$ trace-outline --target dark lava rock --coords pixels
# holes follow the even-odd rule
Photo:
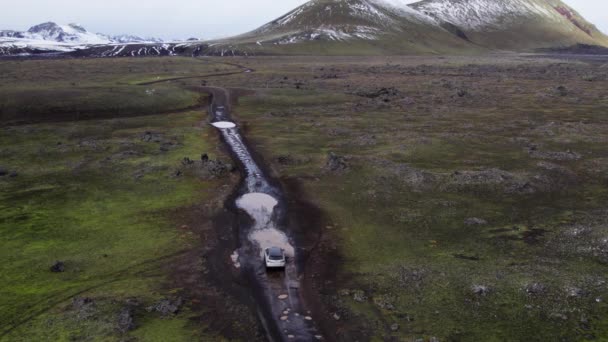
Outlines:
[[[183,303],[182,297],[178,297],[178,298],[174,300],[168,299],[164,299],[146,309],[150,312],[155,311],[159,313],[164,316],[173,315],[178,313]]]
[[[194,160],[193,162],[189,157],[184,157],[182,161],[182,165],[187,166],[185,165],[190,165],[194,164]]]
[[[459,89],[457,93],[458,97],[464,97],[468,95],[468,91],[467,91],[463,89]]]
[[[87,320],[94,316],[96,312],[95,303],[93,299],[86,297],[73,297],[71,306],[76,312],[79,320]]]
[[[178,169],[179,170],[175,170],[171,175],[171,177],[176,178],[180,177],[182,175],[182,171]]]
[[[202,166],[204,170],[208,172],[211,176],[216,177],[221,177],[225,175],[230,171],[232,171],[233,167],[231,164],[226,164],[219,160],[209,160],[206,162],[202,163]]]
[[[567,289],[567,293],[569,297],[574,298],[579,298],[583,297],[587,295],[587,292],[584,290],[580,288],[574,287],[572,287]]]
[[[562,86],[558,86],[555,90],[558,95],[563,97],[568,95],[568,91],[566,87]]]
[[[120,312],[117,318],[116,328],[119,332],[124,333],[135,329],[136,327],[133,310],[129,307],[124,307]]]
[[[163,134],[161,133],[156,133],[148,131],[143,134],[141,139],[145,142],[156,142],[158,143],[162,141],[163,139]]]
[[[292,165],[295,163],[295,159],[290,155],[281,155],[276,158],[277,163],[278,163],[281,165]]]
[[[353,294],[353,299],[357,302],[365,302],[368,298],[363,290],[355,290],[351,293]]]
[[[332,152],[329,153],[326,165],[326,169],[327,169],[332,172],[338,172],[345,171],[349,169],[349,166],[345,157],[337,155]]]
[[[6,169],[2,167],[0,167],[0,176],[5,176],[9,174],[9,171]]]
[[[581,155],[575,152],[570,151],[558,152],[546,152],[540,151],[534,148],[528,148],[528,152],[530,157],[538,159],[552,160],[559,161],[572,161],[581,159],[582,157]]]
[[[490,292],[490,288],[488,286],[482,285],[473,285],[471,288],[472,292],[476,295],[480,296],[484,296],[488,294]]]
[[[530,295],[541,295],[547,292],[546,286],[540,283],[530,283],[532,284],[528,284],[525,288],[526,293]]]
[[[464,222],[465,224],[469,226],[478,225],[486,225],[488,222],[486,220],[478,218],[467,218]]]
[[[56,261],[50,268],[51,272],[58,273],[64,272],[65,270],[65,263],[61,261]]]
[[[204,163],[208,161],[209,161],[209,156],[205,153],[206,154],[202,154],[201,157],[201,161]]]

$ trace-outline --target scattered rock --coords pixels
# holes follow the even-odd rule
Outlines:
[[[284,300],[288,298],[288,295],[286,294],[282,294],[277,297],[277,298],[281,300]]]
[[[184,165],[185,166],[194,164],[194,160],[193,162],[189,157],[184,157],[182,161],[182,165]]]
[[[14,171],[12,171],[9,173],[9,177],[12,178],[14,178],[18,176],[18,173]]]
[[[368,92],[362,91],[355,93],[355,95],[363,97],[371,98],[373,99],[380,98],[383,100],[389,100],[394,97],[400,96],[400,91],[395,88],[391,87],[389,88],[380,88],[379,90]]]
[[[209,160],[206,162],[202,163],[202,167],[205,172],[209,174],[213,177],[219,178],[224,176],[229,172],[233,170],[233,165],[225,163],[219,160]]]
[[[179,311],[183,303],[182,297],[178,297],[178,298],[174,300],[168,299],[162,299],[157,303],[147,308],[147,311],[150,312],[154,311],[159,312],[163,316],[167,316],[171,314],[176,315]]]
[[[79,320],[87,320],[94,316],[96,312],[95,303],[93,299],[86,297],[74,297],[71,304],[71,308],[76,311]]]
[[[202,154],[201,156],[201,160],[203,163],[207,163],[205,162],[209,161],[209,156],[205,153],[206,154]]]
[[[564,97],[568,95],[569,93],[566,87],[561,85],[555,88],[555,90],[556,94],[562,97]]]
[[[587,292],[582,289],[577,287],[571,287],[566,289],[567,295],[572,298],[581,298],[585,296]]]
[[[368,298],[363,290],[354,290],[353,292],[352,290],[353,299],[357,302],[365,302]]]
[[[559,161],[573,161],[581,159],[582,157],[581,155],[575,152],[570,151],[560,152],[549,152],[539,151],[539,149],[527,147],[527,151],[531,158],[540,159]]]
[[[290,155],[281,155],[276,158],[277,163],[281,164],[282,165],[292,165],[294,164],[294,160],[292,156]]]
[[[341,172],[345,171],[349,169],[349,166],[345,157],[334,154],[336,153],[330,152],[327,159],[326,165],[326,169],[332,172]]]
[[[58,273],[64,272],[65,270],[65,263],[61,261],[56,261],[50,268],[51,272]]]
[[[490,288],[488,286],[482,285],[473,285],[471,288],[472,292],[476,295],[480,296],[484,296],[488,294],[490,292]]]
[[[131,307],[124,307],[120,312],[117,318],[116,328],[119,332],[124,333],[135,329],[137,324],[135,324],[133,311]]]
[[[457,93],[458,97],[464,97],[468,95],[468,91],[463,89],[459,89]]]
[[[337,321],[340,320],[341,316],[337,313],[334,313],[333,315],[333,319]]]
[[[160,133],[156,133],[148,131],[142,135],[141,140],[145,142],[154,142],[159,143],[163,141],[164,139],[164,134]]]
[[[400,327],[399,324],[395,323],[390,326],[391,331],[395,332],[399,330]]]
[[[393,296],[387,295],[380,295],[378,296],[374,296],[373,300],[374,304],[382,309],[389,310],[393,310],[395,309],[394,302],[394,298],[391,297]]]
[[[488,222],[486,220],[478,218],[467,218],[464,222],[465,224],[469,226],[478,225],[486,225]]]
[[[0,176],[5,176],[9,174],[9,171],[6,169],[2,167],[0,167]]]
[[[288,318],[288,316],[281,316],[280,319],[282,321],[286,321]]]
[[[530,283],[532,284],[528,284],[525,288],[526,293],[530,295],[540,295],[545,294],[547,290],[545,285],[540,283]]]

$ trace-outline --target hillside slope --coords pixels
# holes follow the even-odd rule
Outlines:
[[[402,0],[313,0],[281,17],[251,32],[215,43],[222,45],[237,46],[255,52],[271,52],[282,51],[287,53],[360,54],[404,53],[442,53],[478,49],[473,45],[452,34],[440,26],[435,19],[410,7]]]
[[[464,34],[463,38],[468,39],[477,44],[490,48],[521,50],[568,46],[582,44],[608,46],[608,38],[593,25],[583,18],[580,14],[560,0],[511,0],[507,1],[497,0],[425,0],[411,5],[414,9],[434,18],[444,27],[456,27]]]

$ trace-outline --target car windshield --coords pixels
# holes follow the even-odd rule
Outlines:
[[[283,253],[281,249],[277,248],[269,248],[268,251],[269,258],[272,260],[282,260],[283,258]]]

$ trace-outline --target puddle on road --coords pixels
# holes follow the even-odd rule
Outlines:
[[[288,257],[294,257],[294,249],[289,242],[286,235],[282,232],[276,229],[272,228],[267,229],[255,230],[249,234],[249,239],[257,243],[263,251],[267,248],[272,247],[278,247],[284,250],[285,255]]]
[[[273,197],[267,194],[259,193],[250,193],[242,196],[236,201],[237,207],[245,211],[254,219],[255,223],[254,229],[261,229],[269,227],[271,224],[272,216],[274,209],[278,204],[278,201]]]
[[[267,194],[259,193],[250,193],[244,195],[236,201],[237,206],[249,214],[249,215],[255,222],[252,230],[249,234],[249,240],[255,243],[260,247],[262,256],[265,249],[271,247],[277,247],[282,248],[288,257],[293,257],[295,253],[293,246],[289,242],[287,235],[276,228],[272,220],[274,208],[278,205],[278,201],[273,197]]]
[[[232,122],[224,121],[220,121],[218,122],[210,123],[215,127],[221,129],[226,129],[235,128],[236,126],[236,124]]]

